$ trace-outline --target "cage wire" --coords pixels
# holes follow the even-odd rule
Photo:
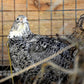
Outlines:
[[[4,24],[5,21],[5,23],[8,22],[12,22],[10,21],[14,22],[11,20],[5,20],[7,21],[3,20],[4,16],[4,14],[3,16],[4,12],[8,13],[9,12],[13,12],[14,13],[12,17],[11,18],[15,17],[14,18],[14,21],[16,17],[16,13],[19,12],[26,12],[26,16],[28,17],[29,16],[28,13],[33,11],[34,12],[38,12],[38,19],[27,19],[30,21],[34,21],[32,22],[37,21],[38,21],[38,34],[41,34],[41,24],[40,26],[42,20],[43,21],[50,21],[50,26],[51,30],[50,28],[50,34],[48,36],[55,36],[55,34],[53,35],[53,21],[57,20],[61,20],[62,22],[63,31],[62,29],[62,35],[66,35],[65,32],[65,24],[64,26],[65,22],[65,19],[69,20],[67,19],[69,18],[65,18],[65,12],[68,11],[74,11],[75,13],[75,22],[73,23],[77,23],[77,11],[84,11],[84,9],[77,9],[77,0],[75,0],[75,9],[65,9],[65,0],[59,0],[62,4],[62,9],[61,10],[57,9],[59,10],[54,10],[56,6],[57,6],[59,5],[55,3],[57,3],[56,1],[54,4],[52,0],[50,0],[50,4],[47,5],[51,5],[50,6],[49,10],[41,10],[41,3],[40,5],[41,0],[33,0],[31,1],[36,1],[38,4],[38,10],[28,10],[28,6],[29,8],[28,3],[29,3],[28,0],[26,0],[25,6],[26,4],[26,9],[24,10],[16,10],[16,0],[13,0],[13,2],[14,10],[6,10],[2,9],[4,8],[3,2],[4,4],[4,0],[1,0],[1,11],[0,9],[1,17],[0,16],[1,20],[0,23],[1,21],[1,31],[2,31],[0,35],[1,40],[1,44],[0,45],[1,45],[1,49],[0,62],[0,77],[2,78],[7,76],[10,75],[10,67],[11,66],[7,65],[4,64],[9,63],[9,60],[4,59],[5,54],[4,53],[4,45],[7,45],[5,44],[4,43],[4,38],[8,37],[6,36],[8,35],[4,35],[4,26],[3,28]],[[45,11],[50,12],[50,19],[41,19],[40,12],[42,11],[47,12]],[[58,18],[59,19],[53,19],[53,12],[57,12],[58,11],[62,12],[62,19]],[[6,55],[8,56],[7,53]],[[13,72],[14,74],[14,71]]]

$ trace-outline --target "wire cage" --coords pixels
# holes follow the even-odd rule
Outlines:
[[[77,20],[80,16],[80,15],[84,13],[84,7],[83,5],[84,1],[82,0],[69,0],[71,1],[65,0],[0,0],[0,75],[1,79],[2,77],[10,75],[10,71],[8,55],[7,47],[6,42],[7,44],[7,36],[15,19],[18,15],[23,15],[27,16],[30,26],[31,31],[34,33],[42,35],[55,36],[56,34],[57,33],[61,35],[68,35],[72,33],[73,32],[72,28],[76,26],[75,25],[77,21]]]

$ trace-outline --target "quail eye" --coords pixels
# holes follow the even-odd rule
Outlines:
[[[19,20],[19,18],[16,19]]]

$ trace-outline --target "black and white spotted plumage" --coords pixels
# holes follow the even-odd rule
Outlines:
[[[26,35],[22,34],[24,36],[12,36],[12,38],[10,38],[10,33],[9,36],[9,45],[11,58],[13,66],[15,71],[17,72],[29,66],[30,65],[31,65],[52,55],[62,49],[69,45],[70,43],[63,39],[59,38],[51,38],[47,36],[43,36],[31,33],[29,30]],[[74,61],[74,57],[73,52],[75,51],[71,49],[73,48],[70,49],[57,56],[51,60],[50,61],[64,68],[69,69],[72,64],[73,66]],[[62,72],[54,70],[52,67],[52,69],[49,67],[51,66],[47,67],[46,71],[43,76],[44,76],[43,80],[40,81],[42,81],[41,84],[51,84],[52,81],[56,81],[55,82],[60,78],[66,77],[64,76],[66,75]],[[32,84],[32,83],[34,80],[36,76],[40,70],[41,69],[41,65],[38,66],[32,69],[27,72],[25,73],[27,74],[24,73],[23,77],[28,80],[28,84]],[[38,83],[36,84],[40,84],[38,79]],[[43,81],[44,79],[45,81],[45,82]]]

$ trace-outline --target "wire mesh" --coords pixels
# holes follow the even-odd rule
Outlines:
[[[20,14],[25,13],[26,16],[29,17],[29,14],[32,13],[37,13],[38,17],[39,18],[33,19],[34,18],[30,19],[32,18],[29,19],[28,17],[29,22],[35,22],[36,25],[35,26],[37,25],[38,27],[37,32],[35,33],[42,34],[41,32],[44,30],[41,28],[42,22],[47,23],[45,22],[49,23],[50,21],[50,27],[49,31],[47,28],[47,32],[51,32],[48,34],[47,35],[50,36],[55,36],[55,32],[53,35],[54,28],[53,30],[53,22],[56,21],[61,21],[62,23],[62,27],[63,27],[62,31],[62,35],[66,35],[65,32],[65,20],[75,20],[74,23],[78,22],[77,21],[77,12],[82,11],[84,11],[84,8],[77,8],[77,1],[79,0],[74,0],[75,4],[74,3],[75,7],[76,8],[71,9],[67,9],[65,6],[65,0],[62,0],[62,9],[53,10],[51,6],[53,5],[53,4],[53,0],[50,0],[50,8],[48,10],[42,9],[41,8],[41,4],[40,4],[42,0],[30,0],[33,1],[37,1],[38,3],[38,8],[37,10],[29,9],[29,4],[28,6],[29,0],[25,0],[25,6],[26,6],[25,10],[19,9],[17,9],[16,4],[16,0],[13,0],[13,11],[11,8],[7,10],[8,9],[4,9],[5,4],[4,6],[3,3],[4,5],[4,0],[1,0],[1,10],[0,8],[1,18],[0,16],[1,20],[0,18],[1,28],[1,32],[0,36],[1,42],[0,46],[1,44],[1,48],[0,63],[0,68],[1,66],[0,71],[0,76],[7,76],[9,74],[6,74],[4,75],[4,70],[7,68],[8,71],[6,72],[9,72],[9,66],[7,65],[8,66],[4,65],[8,62],[9,62],[7,58],[7,60],[3,58],[7,56],[7,54],[8,53],[4,53],[5,50],[5,52],[8,50],[3,46],[6,46],[5,42],[6,43],[4,39],[6,39],[7,35],[8,34],[4,34],[4,26],[5,22],[6,24],[10,23],[14,21],[17,15],[17,13],[21,12],[19,13],[22,13]],[[10,18],[15,18],[13,19],[7,20],[9,19],[4,20],[4,13],[13,13],[12,17]],[[70,12],[75,12],[74,15],[75,17],[74,18],[70,18],[70,17],[65,18],[65,14],[67,11]],[[51,17],[47,18],[41,18],[41,12],[49,12],[47,13],[51,15],[48,15]],[[59,18],[53,18],[53,12],[58,12],[62,12],[62,17],[61,19],[59,13],[58,14]],[[46,35],[44,32],[43,36],[44,35]],[[24,0],[20,1],[22,2]],[[54,3],[58,3],[56,2],[54,2]],[[59,23],[60,25],[60,22]]]

